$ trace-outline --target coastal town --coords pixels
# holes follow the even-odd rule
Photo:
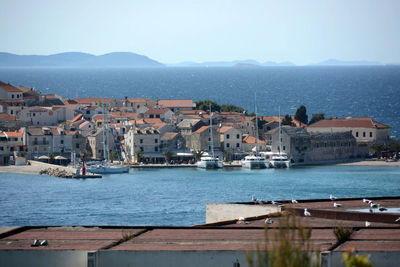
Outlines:
[[[298,115],[274,116],[263,116],[259,114],[249,114],[236,107],[227,112],[216,108],[210,112],[209,108],[199,107],[192,99],[136,99],[127,96],[123,99],[101,98],[83,98],[67,99],[55,94],[41,94],[38,90],[24,86],[18,86],[0,81],[0,165],[25,165],[28,159],[64,165],[84,156],[88,159],[100,161],[105,159],[105,154],[108,160],[122,162],[127,165],[164,164],[172,165],[192,164],[205,155],[213,155],[227,162],[239,162],[248,155],[261,154],[267,161],[274,155],[285,154],[292,165],[325,164],[332,162],[346,162],[367,157],[374,152],[375,156],[398,159],[398,148],[391,151],[384,150],[399,141],[391,136],[390,127],[369,117],[324,118],[323,114],[314,114],[309,124],[308,119],[300,121]]]

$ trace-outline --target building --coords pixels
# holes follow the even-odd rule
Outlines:
[[[88,135],[87,138],[88,147],[91,153],[93,159],[104,159],[104,150],[103,133],[103,129],[100,127],[95,131]],[[111,151],[115,152],[116,150],[115,145],[114,138],[111,132],[112,131],[108,131],[108,147],[109,151]]]
[[[195,108],[195,103],[193,103],[192,99],[165,99],[163,100],[158,100],[158,105],[168,108],[173,112],[176,112],[182,110],[193,110],[191,109]]]
[[[3,100],[23,100],[23,91],[20,89],[8,83],[3,83],[5,82],[0,81],[0,99]]]
[[[242,151],[242,132],[230,126],[222,126],[218,131],[220,134],[220,138],[219,140],[221,144],[221,147],[223,151],[227,151],[231,153],[239,152]]]
[[[131,128],[124,136],[125,146],[125,150],[126,156],[128,161],[139,161],[138,154],[142,154],[143,158],[153,163],[159,162],[164,160],[164,159],[160,151],[160,134],[158,130],[152,127],[148,127],[143,129],[135,127]]]
[[[202,120],[198,119],[185,119],[176,125],[179,132],[185,140],[185,143],[187,148],[191,148],[191,143],[192,133],[196,131],[202,127],[206,125]]]
[[[242,138],[242,150],[247,153],[254,152],[256,151],[257,141],[256,137],[255,137],[251,135],[247,135]],[[267,151],[266,142],[260,139],[258,139],[258,151]]]
[[[185,151],[185,140],[179,133],[173,132],[166,132],[161,136],[160,141],[161,142],[160,147],[162,151],[169,150],[176,153]]]
[[[220,140],[220,138],[217,126],[213,126],[213,140],[212,140],[211,139],[211,134],[210,136],[211,128],[208,126],[202,126],[202,127],[192,133],[191,138],[190,149],[196,151],[204,151],[211,152],[212,147],[212,142],[213,141],[214,152],[215,151],[221,150],[220,144],[221,146]]]
[[[20,152],[25,152],[27,147],[23,145],[23,132],[22,130],[20,131],[13,132],[9,131],[7,132],[1,131],[0,132],[0,166],[3,165],[7,165],[11,163]]]
[[[282,152],[287,154],[292,163],[299,164],[314,164],[332,161],[342,161],[361,156],[357,146],[356,140],[352,135],[350,131],[346,132],[328,132],[324,133],[316,132],[308,132],[304,127],[295,127],[283,126],[281,136]],[[279,132],[279,128],[275,128],[267,133],[267,144],[271,146],[271,151],[277,153],[280,151]]]

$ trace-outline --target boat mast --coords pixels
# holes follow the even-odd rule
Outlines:
[[[280,113],[280,105],[279,107],[278,112],[279,120],[278,118],[279,124],[279,155],[281,155],[282,147],[281,130],[282,132],[281,128],[281,124]]]
[[[210,132],[211,148],[212,156],[214,159],[214,150],[213,137],[212,122],[211,104],[212,103],[209,103],[210,117]]]
[[[255,124],[256,132],[256,156],[258,156],[258,147],[259,143],[258,138],[258,124],[257,109],[256,95],[256,91],[254,94],[255,100],[255,112],[256,126]]]
[[[107,135],[106,118],[106,113],[105,115],[106,109],[104,101],[104,98],[102,98],[103,116],[102,128],[103,136],[103,156],[105,161],[108,162],[108,140]]]

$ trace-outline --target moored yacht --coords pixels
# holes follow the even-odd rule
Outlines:
[[[291,164],[290,165],[290,161],[288,158],[286,154],[280,153],[271,157],[270,163],[273,168],[290,168]]]

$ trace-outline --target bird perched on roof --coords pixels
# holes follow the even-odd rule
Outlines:
[[[40,246],[48,246],[48,241],[46,240],[44,240],[40,242]]]
[[[298,201],[294,199],[293,199],[290,201],[294,204],[298,203]]]
[[[371,202],[370,207],[374,209],[379,207],[378,206],[378,205],[374,203],[372,203]]]
[[[35,239],[31,245],[32,247],[36,247],[40,245],[40,241]]]
[[[269,218],[266,218],[265,220],[265,224],[272,224],[273,222],[273,220]]]
[[[364,198],[363,201],[365,203],[367,203],[371,201],[369,200]]]
[[[371,223],[367,221],[365,221],[365,227],[367,227],[371,226]]]
[[[400,223],[400,217],[396,219],[395,222],[396,223]]]
[[[337,208],[342,206],[343,205],[335,202],[334,203],[334,207]]]
[[[330,196],[330,200],[333,201],[337,198],[335,196],[331,194]]]
[[[304,216],[311,216],[311,214],[307,209],[306,207],[304,210]]]
[[[283,204],[280,203],[275,201],[271,201],[272,204],[274,205],[278,205],[278,206]]]

